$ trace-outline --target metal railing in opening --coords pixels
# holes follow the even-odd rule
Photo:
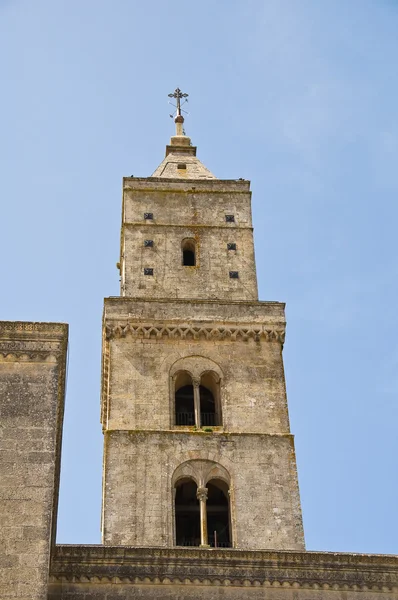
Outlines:
[[[195,414],[192,412],[176,412],[176,425],[181,426],[195,426]],[[200,417],[201,421],[201,427],[212,426],[217,426],[217,419],[215,413],[201,413]]]
[[[209,535],[208,538],[208,542],[211,547],[224,548],[228,548],[232,547],[232,546],[229,540],[220,540],[217,535]]]
[[[216,414],[214,413],[202,413],[202,411],[200,416],[201,422],[201,426],[215,426],[217,425]]]
[[[176,425],[184,426],[194,426],[195,424],[195,416],[193,412],[176,412]]]
[[[178,541],[177,544],[178,546],[191,547],[196,547],[200,546],[200,539],[196,538],[182,538],[184,539]]]

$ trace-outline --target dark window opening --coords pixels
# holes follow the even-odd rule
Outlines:
[[[153,247],[154,243],[153,244],[153,240],[144,240],[144,247]]]
[[[178,169],[187,169],[187,165],[184,163],[178,163],[177,166]]]
[[[227,249],[230,250],[236,250],[237,248],[237,247],[236,243],[227,243]]]
[[[182,262],[183,266],[196,266],[196,247],[195,240],[191,239],[187,239],[182,241]]]
[[[227,484],[220,480],[211,480],[206,486],[208,490],[207,509],[208,542],[211,547],[231,547],[230,522],[228,488]]]
[[[239,278],[239,274],[238,271],[230,271],[229,274],[230,278],[235,278],[235,279]]]
[[[183,250],[183,265],[186,266],[195,266],[195,253],[191,250]]]
[[[149,213],[144,213],[144,219],[147,220],[153,220],[153,213],[151,213],[147,212]]]
[[[234,222],[235,220],[235,216],[233,215],[225,215],[225,218],[226,222]]]
[[[176,537],[176,546],[200,546],[201,541],[200,532],[200,509],[196,494],[197,488],[196,484],[193,480],[186,479],[178,481],[176,486],[175,503]]]
[[[148,275],[153,276],[154,269],[152,268],[144,268],[144,275]]]
[[[176,425],[195,426],[194,398],[194,390],[193,385],[185,385],[177,390],[175,394],[175,409]]]
[[[217,416],[216,411],[216,406],[214,397],[211,391],[202,385],[201,384],[199,388],[200,396],[200,426],[217,426],[218,424]]]

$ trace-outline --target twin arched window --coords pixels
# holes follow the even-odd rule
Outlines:
[[[199,487],[193,478],[184,478],[177,481],[175,488],[175,524],[176,546],[227,547],[231,547],[229,487],[226,482],[220,479],[212,479],[206,483],[205,487]]]
[[[199,378],[193,378],[187,371],[180,371],[175,375],[174,385],[175,425],[182,426],[195,426],[199,428],[209,426],[217,426],[221,425],[221,412],[220,393],[219,386],[220,380],[218,375],[211,371],[204,372]]]

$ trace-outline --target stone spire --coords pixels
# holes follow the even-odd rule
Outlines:
[[[174,120],[176,127],[176,134],[170,138],[170,144],[166,146],[166,154],[165,158],[152,175],[152,177],[187,179],[216,179],[214,175],[196,158],[196,147],[191,144],[191,139],[185,133],[183,125],[184,123],[184,118],[182,114],[181,103],[181,98],[187,98],[189,94],[183,93],[177,87],[174,92],[168,95],[171,98],[175,98],[177,102]]]

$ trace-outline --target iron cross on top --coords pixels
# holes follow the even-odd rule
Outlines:
[[[174,92],[169,94],[168,93],[168,97],[173,98],[175,98],[177,102],[177,116],[181,115],[181,98],[187,98],[189,94],[185,93],[182,93],[180,89],[176,88]]]

